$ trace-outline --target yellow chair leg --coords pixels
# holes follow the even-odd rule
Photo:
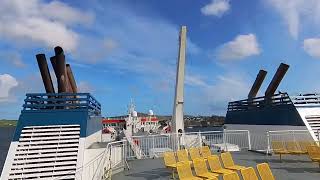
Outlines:
[[[173,168],[172,171],[172,179],[175,179],[175,172]]]

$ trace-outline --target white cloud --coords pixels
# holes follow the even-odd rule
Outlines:
[[[239,60],[250,56],[259,55],[261,51],[255,35],[253,34],[250,34],[246,35],[239,35],[233,40],[224,44],[220,47],[217,50],[216,54],[218,58],[218,59],[226,61]]]
[[[230,5],[229,0],[211,0],[213,1],[201,8],[202,15],[203,14],[207,16],[215,16],[220,17],[228,11],[230,10]]]
[[[16,67],[21,68],[27,67],[26,66],[26,65],[23,61],[20,54],[18,52],[14,51],[0,51],[0,59]]]
[[[10,101],[10,92],[14,87],[18,86],[18,81],[12,76],[8,74],[0,74],[0,102],[3,102]]]
[[[297,39],[300,31],[302,22],[301,23],[302,18],[304,22],[309,21],[313,24],[319,25],[320,17],[320,1],[318,0],[307,0],[309,1],[301,0],[268,0],[268,1],[275,10],[281,15],[288,27],[289,33],[290,31],[291,36]]]
[[[186,74],[185,80],[185,84],[192,86],[200,86],[204,87],[208,86],[206,82],[204,81],[203,77],[199,76],[200,75],[190,74]]]
[[[316,58],[320,58],[320,38],[308,38],[310,39],[305,39],[303,43],[303,48],[306,52],[307,53],[311,56]]]
[[[0,2],[0,37],[8,40],[9,41],[15,41],[25,43],[30,47],[30,42],[37,43],[42,46],[44,46],[51,48],[57,45],[63,46],[66,50],[71,51],[75,50],[79,43],[79,35],[70,28],[74,25],[86,25],[91,23],[95,17],[91,14],[69,6],[61,2],[55,1],[47,3],[41,0],[32,0],[28,1],[20,0],[4,0]]]
[[[231,73],[232,74],[227,74],[218,76],[216,81],[217,82],[213,84],[204,88],[204,94],[202,102],[203,101],[210,109],[208,110],[212,113],[213,113],[221,115],[225,115],[226,110],[228,102],[233,101],[234,101],[246,98],[247,93],[249,92],[250,86],[248,80],[243,77],[244,76],[239,76],[239,74]]]
[[[93,93],[91,92],[95,91],[91,84],[88,82],[84,81],[80,81],[78,85],[78,91],[82,93],[88,93],[86,92]]]

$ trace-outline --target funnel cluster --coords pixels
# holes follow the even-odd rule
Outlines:
[[[66,60],[63,49],[58,46],[54,48],[55,56],[49,58],[52,65],[57,81],[57,85],[58,89],[57,93],[76,93],[78,92],[76,82],[73,74],[71,68],[70,64],[66,64]],[[47,93],[56,93],[52,80],[47,62],[45,54],[37,54],[36,57],[41,75],[46,92]]]
[[[265,97],[270,97],[274,95],[281,82],[289,68],[289,65],[282,63],[281,63],[278,68],[270,83],[267,88],[265,92]],[[248,99],[250,99],[255,98],[265,78],[267,74],[267,71],[263,70],[260,70],[250,91],[248,95]]]

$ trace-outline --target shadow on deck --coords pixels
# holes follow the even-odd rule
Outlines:
[[[267,156],[263,154],[251,152],[237,152],[233,153],[232,152],[235,163],[245,166],[250,166],[255,168],[258,163],[268,162],[277,180],[319,180],[320,178],[320,169],[318,164],[310,161],[307,155],[302,155],[298,156],[292,155],[283,156],[282,162],[281,163],[278,156]],[[162,157],[157,159],[149,159],[129,161],[130,171],[126,170],[113,176],[112,179],[117,180],[147,180],[170,179],[172,173],[164,167],[163,161]]]

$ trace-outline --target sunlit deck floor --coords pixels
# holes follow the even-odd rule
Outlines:
[[[251,152],[236,152],[232,153],[235,162],[240,165],[255,167],[259,163],[268,162],[272,169],[272,171],[275,176],[277,180],[320,180],[320,169],[318,164],[311,162],[306,155],[297,156],[291,155],[282,156],[284,157],[281,163],[278,156],[267,156],[263,154]],[[126,170],[117,174],[112,177],[112,179],[117,180],[145,180],[164,179],[168,179],[171,177],[171,173],[164,166],[162,158],[156,159],[149,159],[129,161],[130,171]]]

